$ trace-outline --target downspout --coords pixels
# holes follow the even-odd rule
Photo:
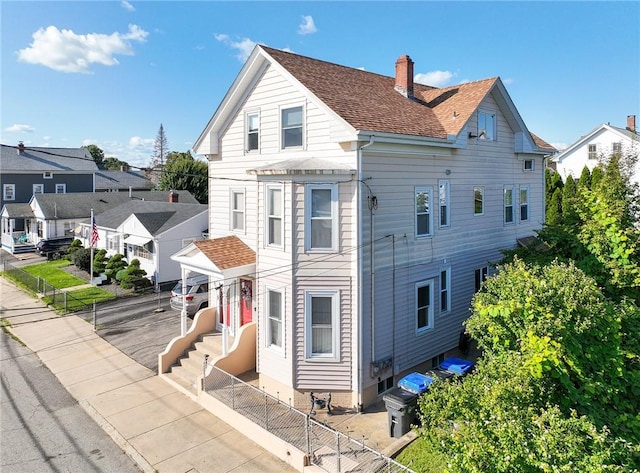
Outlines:
[[[363,368],[362,364],[363,360],[363,299],[362,282],[364,278],[363,257],[363,247],[362,243],[363,239],[363,209],[362,186],[363,181],[362,166],[362,161],[363,149],[374,144],[374,135],[370,135],[368,143],[359,147],[357,159],[358,177],[357,195],[358,215],[357,240],[358,248],[358,344],[358,369],[357,386],[356,390],[358,394],[358,411],[362,412],[364,407],[363,404]],[[369,231],[373,232],[372,227]]]

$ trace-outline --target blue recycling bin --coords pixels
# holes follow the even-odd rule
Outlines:
[[[455,357],[451,357],[446,359],[440,364],[438,368],[442,370],[447,371],[456,375],[463,376],[469,373],[474,366],[473,362]]]
[[[419,395],[425,392],[433,382],[434,378],[422,373],[414,372],[400,379],[397,386],[402,389],[411,393]]]

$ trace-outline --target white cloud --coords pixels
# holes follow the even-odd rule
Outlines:
[[[110,66],[118,64],[115,55],[133,55],[132,41],[145,42],[148,33],[136,25],[129,25],[129,30],[126,34],[116,32],[109,35],[94,33],[80,35],[70,30],[60,30],[54,26],[50,26],[45,29],[41,28],[32,35],[33,41],[29,47],[18,51],[18,61],[34,64],[39,64],[57,71],[69,73],[91,73],[90,66],[95,63]]]
[[[223,34],[215,34],[214,36],[216,40],[223,43],[231,48],[236,50],[239,53],[235,56],[243,63],[249,56],[257,43],[249,38],[243,38],[238,41],[234,41],[230,39],[229,35]]]
[[[565,143],[550,143],[553,147],[560,151],[561,151],[569,147],[569,144]]]
[[[442,71],[439,70],[430,72],[426,73],[419,73],[414,76],[414,81],[421,84],[428,85],[436,87],[442,87],[451,84],[452,80],[456,75],[456,74],[449,71]]]
[[[313,19],[311,15],[302,16],[303,22],[299,25],[298,30],[298,34],[302,35],[306,35],[318,32]]]
[[[14,124],[4,129],[5,132],[16,133],[31,133],[35,131],[35,129],[29,125],[23,124]]]
[[[131,3],[126,0],[122,0],[121,2],[121,6],[125,9],[129,11],[135,11],[135,9]]]
[[[506,85],[514,84],[515,80],[511,78],[506,78],[501,81]]]
[[[153,152],[154,139],[147,139],[136,136],[130,138],[128,146],[130,150],[141,151],[150,151],[150,156]]]

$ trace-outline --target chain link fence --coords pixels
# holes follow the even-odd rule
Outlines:
[[[217,368],[212,366],[211,371],[205,378],[205,392],[269,432],[307,454],[313,464],[330,473],[355,472],[378,473],[414,473],[411,469],[368,447],[363,443],[317,421],[308,414],[301,411],[255,387]]]

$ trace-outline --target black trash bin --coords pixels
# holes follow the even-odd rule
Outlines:
[[[400,388],[395,388],[383,396],[388,414],[389,431],[389,435],[394,438],[400,438],[405,434],[409,432],[411,428],[411,424],[415,421],[418,395]]]

